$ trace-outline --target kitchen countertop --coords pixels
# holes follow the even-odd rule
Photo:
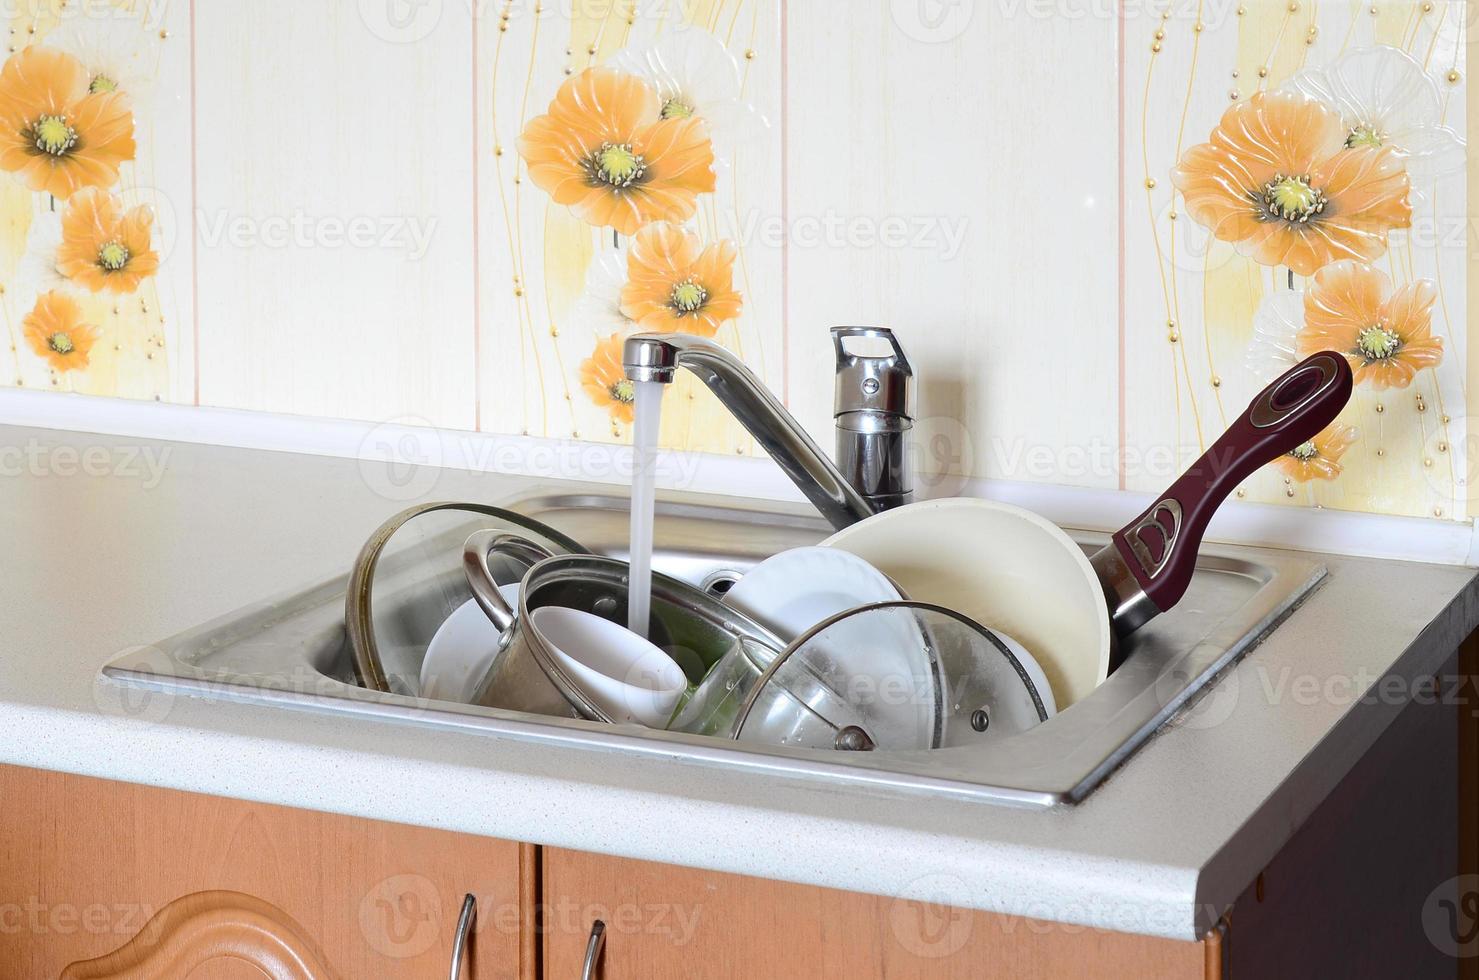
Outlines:
[[[1330,578],[1278,630],[1244,659],[1198,707],[1163,731],[1081,805],[1044,811],[773,778],[711,767],[364,719],[181,696],[124,710],[119,687],[98,678],[99,668],[127,648],[153,643],[255,601],[341,574],[376,524],[411,503],[353,461],[0,426],[0,481],[6,573],[0,586],[0,762],[539,843],[1188,940],[1202,936],[1400,712],[1412,681],[1431,676],[1479,621],[1474,569],[1323,556]],[[419,498],[505,501],[551,485],[523,478],[442,471],[413,482]]]

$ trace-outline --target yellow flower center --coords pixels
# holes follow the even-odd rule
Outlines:
[[[1381,147],[1385,141],[1382,133],[1373,126],[1368,124],[1362,124],[1355,127],[1347,137],[1345,144],[1348,148],[1363,147]]]
[[[691,315],[700,310],[708,298],[708,291],[693,279],[689,278],[675,285],[670,295],[670,305],[679,315]]]
[[[634,385],[632,381],[624,379],[609,386],[609,394],[614,401],[624,404],[632,404],[634,400]]]
[[[1357,352],[1369,362],[1389,359],[1397,354],[1402,345],[1401,336],[1379,324],[1365,328],[1358,334],[1356,344]]]
[[[1318,448],[1313,441],[1308,441],[1298,446],[1289,452],[1290,456],[1302,462],[1308,462],[1316,458],[1319,454]]]
[[[55,352],[62,355],[67,355],[75,351],[75,347],[71,337],[67,334],[62,332],[57,332],[47,338],[47,345]]]
[[[53,156],[61,156],[73,148],[77,141],[77,134],[74,128],[70,126],[64,116],[42,115],[37,120],[32,130],[34,145],[44,153]]]
[[[122,270],[127,264],[130,258],[130,252],[126,245],[115,240],[107,242],[100,247],[98,255],[99,266],[108,271],[115,272]]]
[[[1277,175],[1263,187],[1262,202],[1269,215],[1289,222],[1304,223],[1323,212],[1328,202],[1325,195],[1311,185],[1308,174],[1291,176]]]
[[[694,107],[679,99],[675,98],[667,101],[662,108],[661,117],[665,119],[685,119],[694,115]]]
[[[640,180],[645,174],[647,166],[645,159],[635,152],[631,144],[604,143],[593,155],[590,165],[590,169],[597,179],[613,187],[625,188]]]
[[[89,92],[94,94],[107,93],[117,91],[119,87],[117,81],[106,75],[100,74],[93,77],[89,87]]]

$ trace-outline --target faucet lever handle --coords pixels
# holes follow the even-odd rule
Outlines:
[[[836,326],[831,328],[831,332],[838,365],[852,365],[864,359],[889,362],[889,366],[901,365],[905,372],[912,373],[907,357],[892,330],[888,328],[865,326]],[[887,342],[892,351],[892,356],[874,355],[859,355],[849,350],[845,341],[854,338],[881,339]]]
[[[834,418],[861,411],[911,420],[914,413],[914,379],[912,366],[892,330],[880,327],[840,326],[831,329],[836,357]],[[859,353],[847,343],[857,338],[885,342],[892,354]]]

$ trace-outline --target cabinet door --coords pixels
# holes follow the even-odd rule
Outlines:
[[[99,958],[71,963],[61,974],[61,980],[156,980],[160,978],[188,978],[192,980],[229,980],[241,976],[268,977],[272,980],[336,980],[323,953],[297,923],[280,909],[242,892],[201,892],[171,902],[120,948]]]
[[[579,978],[592,922],[605,922],[605,947],[597,974],[603,980],[734,977],[846,977],[850,980],[929,978],[1054,978],[1077,975],[1106,978],[1203,978],[1216,958],[1209,945],[1094,931],[919,903],[548,848],[543,850],[544,977]]]
[[[464,976],[476,980],[521,980],[534,974],[532,931],[524,929],[534,887],[532,849],[515,843],[18,768],[0,767],[0,977],[55,978],[72,966],[71,978],[188,977],[192,980],[230,980],[266,976],[278,980],[445,980],[463,896],[474,894],[478,907]],[[196,965],[191,972],[161,972],[148,968],[168,952]],[[300,973],[285,971],[296,960]]]

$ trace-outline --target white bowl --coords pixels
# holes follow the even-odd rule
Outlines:
[[[548,605],[532,611],[531,624],[572,682],[616,723],[634,723],[653,728],[664,728],[688,684],[682,669],[667,653],[626,628],[589,612]]]

